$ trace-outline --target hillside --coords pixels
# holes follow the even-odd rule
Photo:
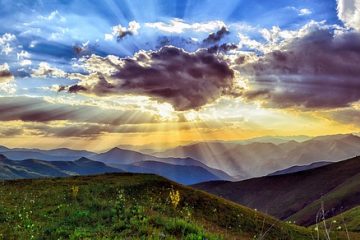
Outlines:
[[[332,226],[334,230],[335,229],[341,229],[346,230],[346,229],[351,232],[360,232],[360,206],[358,206],[342,213],[336,216],[326,220],[327,224],[327,226]]]
[[[142,162],[135,163],[131,165],[118,165],[119,168],[125,170],[126,172],[139,173],[149,173],[156,174],[162,176],[167,176],[171,180],[175,181],[182,184],[189,185],[205,181],[214,180],[220,180],[220,178],[203,168],[198,166],[185,166],[169,164],[164,163],[160,162],[150,161],[144,161]]]
[[[315,233],[304,228],[278,221],[261,213],[191,188],[185,187],[153,175],[127,174],[109,174],[96,176],[50,179],[6,181],[0,185],[0,207],[0,236],[5,239],[112,239],[116,238],[121,239],[127,238],[136,239],[261,239],[277,240],[298,239],[311,239]],[[344,239],[342,233],[333,233],[340,236],[331,239]]]
[[[306,165],[298,166],[294,166],[281,170],[279,170],[273,173],[269,174],[268,175],[268,176],[281,175],[285,174],[294,173],[298,172],[312,169],[324,166],[333,163],[331,162],[322,161],[320,162],[316,162]]]
[[[309,225],[314,224],[316,220],[316,214],[320,208],[321,200],[324,204],[327,218],[360,204],[359,180],[360,164],[360,157],[356,157],[351,159],[331,164],[321,167],[305,171],[295,173],[273,176],[269,176],[236,182],[217,181],[198,184],[196,187],[250,207],[255,208],[281,219],[285,219],[296,220],[297,224]]]

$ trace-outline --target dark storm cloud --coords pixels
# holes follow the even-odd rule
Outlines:
[[[166,46],[157,51],[144,52],[140,52],[132,58],[121,59],[121,63],[115,64],[110,62],[107,58],[102,58],[110,65],[118,70],[110,76],[111,82],[101,75],[95,84],[94,81],[82,82],[78,85],[87,89],[86,92],[98,95],[125,94],[146,95],[158,100],[172,104],[175,109],[180,111],[199,108],[225,94],[234,94],[234,72],[225,62],[220,60],[216,55],[210,53],[206,50],[201,50],[193,53],[189,53],[176,47]]]
[[[214,33],[212,33],[205,39],[203,41],[204,44],[209,45],[217,43],[223,39],[226,35],[230,34],[229,30],[224,26],[221,29]]]
[[[128,124],[130,123],[134,124],[154,122],[156,121],[153,116],[150,115],[143,112],[137,112],[137,114],[141,114],[142,118],[137,118],[135,110],[134,111],[128,110],[113,110],[100,108],[95,106],[75,105],[71,105],[55,103],[51,103],[41,99],[25,97],[0,97],[0,121],[9,121],[20,120],[26,122],[45,122],[61,120],[68,120],[71,122],[77,122],[96,123],[114,125]]]
[[[226,43],[219,45],[215,45],[213,46],[208,48],[208,52],[211,53],[218,53],[222,52],[225,53],[231,50],[234,50],[238,48],[236,44]]]
[[[0,83],[7,82],[13,78],[13,76],[11,72],[6,68],[2,69],[0,71]]]
[[[330,108],[346,107],[360,99],[360,34],[353,32],[343,33],[336,35],[326,29],[319,29],[308,34],[304,37],[296,39],[287,45],[285,49],[267,54],[254,63],[248,64],[241,68],[242,74],[248,75],[252,81],[253,90],[247,92],[244,96],[250,100],[255,99],[265,100],[268,105],[276,107]]]

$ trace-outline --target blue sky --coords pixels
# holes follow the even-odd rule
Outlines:
[[[310,0],[278,1],[212,0],[127,0],[77,0],[73,1],[47,0],[0,0],[0,108],[7,112],[0,119],[0,137],[7,137],[9,144],[28,143],[27,137],[42,136],[47,145],[49,137],[57,144],[83,144],[83,140],[64,143],[61,132],[69,132],[67,127],[80,128],[75,132],[96,144],[96,140],[104,138],[108,142],[123,143],[124,139],[131,139],[132,144],[145,144],[152,140],[147,137],[149,129],[160,136],[164,145],[168,140],[166,131],[173,131],[176,136],[172,144],[183,141],[239,139],[267,135],[316,135],[359,131],[360,105],[358,67],[354,65],[360,58],[358,43],[359,36],[360,0]],[[112,126],[109,121],[89,122],[85,113],[90,109],[94,118],[94,112],[109,118],[108,110],[114,111],[116,118],[116,126]]]
[[[38,58],[52,58],[60,63],[65,57],[66,61],[74,56],[70,50],[75,45],[90,41],[94,52],[103,55],[111,54],[124,55],[130,55],[139,49],[156,48],[156,38],[165,35],[175,37],[205,37],[208,32],[196,33],[190,31],[179,34],[172,34],[154,31],[154,29],[144,28],[140,29],[141,33],[134,38],[126,38],[121,44],[104,42],[104,34],[111,32],[111,28],[116,25],[127,26],[129,22],[135,21],[141,24],[156,22],[168,22],[176,17],[188,23],[199,23],[213,21],[221,21],[228,25],[235,24],[245,24],[257,28],[269,28],[276,25],[284,29],[298,29],[310,20],[320,21],[326,20],[328,24],[341,24],[337,17],[336,2],[331,0],[321,1],[300,0],[292,1],[244,1],[240,0],[216,1],[169,1],[165,0],[159,1],[122,1],[108,0],[100,2],[87,0],[67,1],[20,1],[15,2],[2,0],[0,13],[1,19],[0,33],[12,33],[19,35],[17,43],[22,45],[25,50],[36,55],[45,55]],[[236,44],[238,40],[235,32],[231,38]],[[36,42],[36,47],[31,48],[30,44]],[[304,14],[300,14],[303,9],[309,10]],[[3,55],[1,60],[5,60]]]

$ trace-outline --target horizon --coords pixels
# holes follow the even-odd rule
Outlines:
[[[147,146],[157,149],[161,149],[199,142],[222,141],[235,141],[268,136],[317,136],[360,132],[360,88],[358,77],[360,73],[356,62],[360,60],[359,44],[360,33],[349,2],[329,0],[316,2],[300,1],[290,3],[282,0],[272,4],[258,0],[247,3],[237,0],[221,3],[221,11],[214,11],[221,2],[148,1],[145,5],[142,1],[121,1],[107,0],[101,5],[88,1],[55,1],[51,3],[19,1],[15,4],[1,0],[0,54],[0,141],[2,145],[13,147],[29,147],[46,149],[64,147],[97,151],[125,145],[136,147]],[[84,3],[89,7],[83,12]]]
[[[74,150],[82,150],[91,152],[96,153],[103,153],[111,150],[116,148],[124,150],[128,150],[142,153],[146,153],[148,156],[153,154],[145,152],[148,150],[154,151],[154,153],[169,150],[174,148],[187,146],[199,144],[204,143],[208,144],[209,143],[231,143],[236,144],[247,145],[255,143],[268,143],[276,145],[293,141],[300,143],[308,141],[316,138],[323,137],[327,137],[346,136],[350,135],[360,137],[360,132],[357,133],[344,133],[327,135],[309,136],[304,135],[288,136],[264,136],[252,138],[231,140],[221,140],[203,141],[185,142],[181,144],[171,145],[164,145],[159,148],[157,144],[153,145],[152,144],[142,145],[116,145],[102,149],[98,150],[82,148],[75,148],[64,146],[44,148],[33,146],[8,146],[4,144],[0,144],[0,147],[5,147],[10,149],[47,150],[65,149]]]

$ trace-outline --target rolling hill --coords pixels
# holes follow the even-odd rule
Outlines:
[[[346,231],[347,230],[351,232],[360,232],[360,206],[358,206],[342,213],[336,216],[326,220],[327,224],[327,226],[332,226],[334,230],[335,229],[342,229]]]
[[[166,177],[171,180],[175,181],[182,184],[189,185],[201,182],[215,180],[220,180],[220,178],[203,168],[198,166],[178,165],[169,164],[160,162],[150,161],[143,161],[139,162],[129,165],[116,165],[121,169],[125,170],[126,172],[139,173],[151,173]]]
[[[325,166],[332,163],[333,162],[321,161],[322,162],[317,162],[309,164],[310,165],[294,166],[281,170],[279,170],[273,173],[267,175],[270,176],[281,175],[285,174],[294,173],[298,172],[312,169],[320,167]]]
[[[152,175],[128,174],[107,174],[95,176],[49,179],[6,181],[0,185],[0,206],[0,236],[5,239],[135,239],[240,239],[297,240],[310,239],[316,234],[312,231],[295,225],[282,222],[261,213],[200,191],[171,182],[163,178]],[[334,232],[333,239],[344,239],[344,233]]]
[[[314,224],[316,220],[316,215],[322,203],[324,204],[327,218],[333,216],[356,206],[360,204],[360,157],[355,157],[351,159],[304,171],[288,174],[256,178],[238,182],[216,181],[198,184],[195,187],[239,203],[252,208],[255,208],[281,219],[287,219],[296,221],[299,224],[308,226]]]

